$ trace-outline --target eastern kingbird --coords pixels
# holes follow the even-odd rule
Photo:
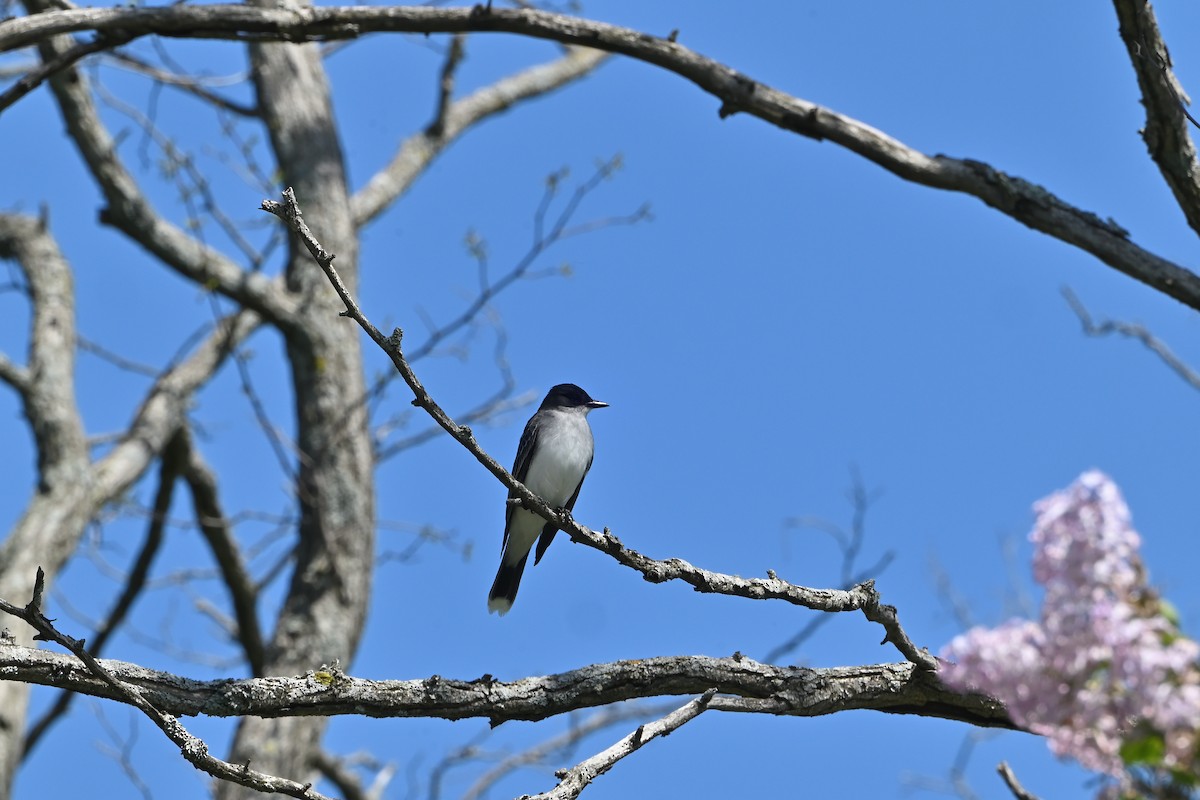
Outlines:
[[[572,511],[585,477],[592,463],[594,449],[592,432],[586,418],[591,410],[609,405],[595,400],[575,384],[558,384],[550,390],[537,411],[527,423],[520,440],[512,475],[552,507]],[[515,599],[530,550],[537,539],[535,565],[539,562],[558,530],[556,526],[516,504],[508,503],[501,563],[488,597],[488,610],[503,615],[509,611]],[[509,500],[517,495],[510,491]]]

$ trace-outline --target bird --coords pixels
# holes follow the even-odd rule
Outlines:
[[[550,506],[570,512],[576,503],[580,489],[593,461],[594,439],[586,416],[594,409],[607,407],[608,403],[596,400],[576,384],[564,383],[551,388],[537,410],[528,421],[521,436],[512,475]],[[530,550],[537,540],[534,564],[538,564],[559,529],[554,524],[510,501],[506,512],[501,562],[488,597],[488,611],[503,616],[510,610],[515,599]],[[518,495],[510,490],[509,501]]]

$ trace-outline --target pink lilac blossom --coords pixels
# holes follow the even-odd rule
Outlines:
[[[1200,715],[1200,646],[1179,634],[1146,584],[1146,574],[1137,554],[1141,539],[1132,526],[1130,513],[1115,483],[1096,470],[1081,476],[1072,486],[1037,503],[1032,533],[1034,578],[1046,589],[1039,621],[1011,621],[993,629],[977,627],[955,638],[943,651],[942,679],[951,687],[979,689],[1003,701],[1016,724],[1045,736],[1056,755],[1073,757],[1088,768],[1120,777],[1124,772],[1121,744],[1150,730],[1164,737],[1164,767],[1180,769],[1194,768]]]

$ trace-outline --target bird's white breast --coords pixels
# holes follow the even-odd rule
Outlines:
[[[563,506],[575,491],[586,472],[593,452],[593,440],[591,431],[584,414],[577,411],[570,410],[549,412],[556,415],[555,424],[543,426],[540,432],[536,450],[527,472],[525,485],[553,507]]]

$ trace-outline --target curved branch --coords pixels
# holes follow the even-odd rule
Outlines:
[[[144,541],[126,579],[124,588],[106,617],[104,623],[91,638],[89,654],[98,656],[112,636],[123,623],[145,587],[150,570],[162,545],[169,512],[183,457],[182,442],[186,429],[181,429],[169,443],[161,458],[157,489]],[[50,728],[67,712],[76,694],[66,691],[60,693],[53,706],[29,726],[23,742],[23,758],[27,758]]]
[[[530,748],[506,757],[475,780],[461,796],[459,800],[478,800],[489,795],[496,783],[517,769],[546,763],[551,754],[576,748],[583,739],[600,730],[634,719],[643,719],[668,713],[673,709],[669,705],[657,704],[653,707],[640,703],[611,706],[596,712],[579,722],[572,720],[567,730]],[[475,753],[469,744],[463,751],[449,757],[443,763],[450,759],[466,759]]]
[[[151,387],[128,430],[110,452],[94,464],[88,489],[96,508],[120,494],[140,476],[151,460],[161,452],[179,426],[191,404],[193,393],[207,382],[239,343],[261,324],[261,319],[252,311],[241,311],[219,321],[214,332],[183,362],[169,370]]]
[[[216,477],[196,447],[189,430],[185,426],[175,436],[180,448],[178,471],[189,488],[197,524],[212,552],[221,574],[224,587],[228,590],[236,621],[236,637],[244,652],[252,674],[258,676],[265,674],[265,647],[257,610],[258,591],[249,572],[220,500]]]
[[[23,402],[27,402],[28,396],[32,388],[32,380],[29,371],[24,367],[13,362],[5,354],[0,353],[0,380],[10,385],[22,399]]]
[[[62,51],[58,55],[31,68],[0,94],[0,112],[9,107],[41,85],[47,79],[94,53],[111,50],[127,42],[130,38],[120,34],[98,36],[91,41],[78,43]]]
[[[163,8],[118,8],[51,11],[0,23],[0,52],[33,43],[54,34],[87,30],[185,37],[243,38],[248,36],[292,40],[350,37],[375,31],[441,33],[480,31],[505,32],[620,53],[676,73],[721,101],[720,114],[748,113],[781,128],[816,140],[829,139],[913,183],[972,195],[1027,226],[1091,253],[1108,265],[1200,311],[1200,276],[1129,241],[1128,232],[1113,222],[1068,204],[1042,187],[978,161],[925,154],[860,121],[775,89],[672,41],[622,27],[531,9],[403,7],[311,7],[287,9],[216,5],[177,5]]]
[[[279,281],[242,268],[218,251],[189,235],[157,213],[117,153],[117,145],[96,110],[88,83],[76,69],[67,69],[51,78],[50,85],[65,122],[68,135],[79,151],[108,206],[101,211],[101,221],[114,226],[177,272],[204,287],[221,293],[286,329],[295,317],[295,302],[283,289]],[[42,61],[49,64],[71,52],[74,42],[66,37],[54,37],[39,42]],[[51,11],[22,19],[36,19]],[[133,35],[112,34],[131,40]]]
[[[115,679],[136,689],[161,712],[177,715],[288,717],[358,715],[379,718],[489,719],[493,726],[512,720],[540,720],[568,712],[636,698],[701,694],[714,687],[720,694],[710,702],[710,709],[804,717],[822,716],[848,710],[868,710],[950,719],[984,727],[1014,728],[1001,703],[984,695],[951,691],[934,676],[906,662],[822,669],[767,665],[737,654],[733,657],[673,656],[597,664],[562,673],[500,683],[488,675],[467,682],[435,676],[424,679],[379,681],[356,678],[327,667],[304,676],[198,681],[120,661],[100,659],[99,664]],[[91,696],[128,702],[105,681],[80,670],[73,656],[0,643],[0,679],[71,689]]]
[[[529,800],[575,800],[596,777],[605,773],[618,761],[636,751],[653,739],[666,736],[707,710],[716,690],[710,689],[702,695],[660,719],[644,724],[608,748],[569,769],[555,773],[560,779],[559,784],[551,791],[533,796]]]
[[[28,367],[20,368],[5,359],[0,366],[0,377],[9,381],[20,394],[36,447],[40,489],[45,491],[79,479],[89,460],[82,420],[78,410],[74,378],[76,339],[75,299],[71,269],[43,220],[19,215],[0,214],[0,259],[14,260],[27,281],[31,306]]]
[[[264,199],[260,207],[285,221],[306,246],[333,286],[346,308],[342,315],[352,318],[389,357],[414,395],[413,405],[423,409],[506,487],[517,495],[508,502],[517,502],[567,533],[574,542],[585,544],[606,553],[623,565],[640,572],[646,580],[655,583],[677,580],[686,582],[698,591],[739,596],[754,599],[779,599],[810,609],[829,612],[862,611],[867,618],[885,628],[884,643],[891,642],[910,661],[930,673],[937,670],[937,660],[911,641],[900,625],[895,607],[882,604],[873,581],[866,581],[848,591],[812,589],[782,581],[770,570],[767,579],[746,579],[698,568],[680,559],[657,561],[625,547],[607,529],[598,533],[576,522],[569,512],[551,507],[517,480],[479,445],[469,427],[456,423],[427,392],[401,350],[402,331],[397,327],[388,339],[365,317],[333,265],[335,254],[326,251],[305,223],[293,191],[290,187],[283,192],[284,203]]]
[[[113,697],[140,710],[177,746],[185,759],[194,766],[216,778],[267,793],[281,793],[305,800],[331,800],[312,788],[312,783],[302,783],[264,773],[252,768],[249,763],[234,764],[212,756],[206,743],[186,730],[172,714],[163,712],[143,691],[113,675],[86,648],[86,642],[59,632],[41,610],[41,600],[44,588],[44,574],[39,567],[31,601],[22,609],[0,599],[0,610],[24,620],[37,631],[36,640],[51,641],[64,647],[86,667],[90,678],[108,688]]]
[[[370,180],[352,199],[352,213],[356,226],[365,226],[409,190],[416,180],[440,153],[473,126],[525,100],[542,96],[588,75],[608,57],[606,53],[586,48],[571,47],[563,57],[519,72],[440,108],[437,117],[426,129],[404,141],[390,163]]]
[[[1100,337],[1115,334],[1138,340],[1149,350],[1159,357],[1163,363],[1194,389],[1200,390],[1200,374],[1174,353],[1168,345],[1149,331],[1144,325],[1106,319],[1095,321],[1091,314],[1071,289],[1064,287],[1062,292],[1066,300],[1079,319],[1086,336]]]
[[[1186,110],[1186,96],[1171,68],[1172,64],[1165,42],[1162,38],[1152,7],[1147,0],[1113,0],[1120,24],[1120,34],[1129,54],[1138,82],[1146,112],[1146,122],[1142,135],[1150,154],[1173,193],[1191,228],[1200,234],[1200,165],[1188,122],[1195,123]]]

